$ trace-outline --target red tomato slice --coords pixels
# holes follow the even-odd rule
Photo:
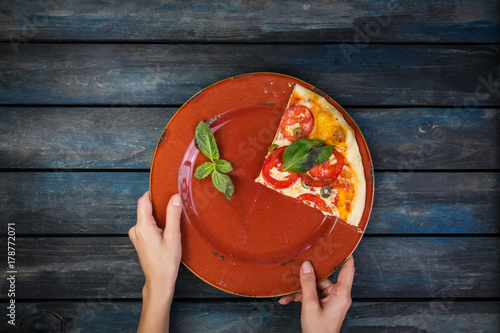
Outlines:
[[[323,163],[315,166],[310,169],[309,172],[312,177],[324,179],[324,178],[328,178],[332,180],[332,182],[336,180],[340,174],[344,165],[344,158],[342,154],[334,148],[333,153],[336,158],[336,163],[331,165],[331,160],[326,161]]]
[[[334,148],[333,153],[336,158],[336,163],[334,164],[329,160],[319,165],[313,167],[308,173],[304,174],[300,174],[300,176],[305,183],[310,186],[318,187],[322,187],[327,186],[333,183],[338,177],[342,171],[344,164],[344,158],[342,154]]]
[[[285,111],[280,124],[280,130],[287,139],[292,142],[296,141],[300,138],[304,138],[308,136],[313,129],[314,125],[314,117],[310,109],[305,106],[291,106]]]
[[[330,179],[316,179],[310,176],[310,175],[306,173],[304,174],[299,174],[299,175],[301,178],[307,185],[315,187],[323,187],[332,184],[332,180],[331,182]]]
[[[317,195],[307,193],[309,194],[304,194],[300,195],[297,199],[304,202],[308,202],[312,203],[319,209],[328,213],[332,214],[332,213],[331,209],[327,206],[324,200]]]
[[[286,146],[279,148],[272,153],[266,160],[263,165],[262,174],[267,183],[274,187],[274,188],[281,189],[289,187],[295,183],[298,178],[298,174],[296,173],[283,171],[284,166],[283,163],[283,153],[286,148]],[[285,172],[289,174],[285,179],[281,180],[276,179],[271,176],[270,171],[276,166],[280,172]]]

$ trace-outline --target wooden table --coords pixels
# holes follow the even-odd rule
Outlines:
[[[376,182],[375,202],[369,226],[356,254],[356,274],[352,294],[354,301],[343,327],[344,332],[497,332],[500,326],[499,209],[499,83],[500,3],[494,0],[350,1],[205,1],[63,1],[59,0],[23,1],[5,0],[0,3],[0,139],[1,292],[0,332],[134,332],[139,321],[143,274],[127,232],[135,222],[136,200],[147,190],[150,163],[157,139],[176,109],[199,90],[219,80],[242,73],[269,71],[293,75],[314,85],[342,104],[363,131],[373,157]],[[172,313],[172,332],[300,332],[300,305],[279,306],[276,299],[251,299],[229,295],[209,286],[181,266]],[[15,234],[15,267],[8,268],[8,223]],[[8,295],[10,270],[15,271],[15,296]],[[11,300],[15,300],[15,327],[8,324]]]

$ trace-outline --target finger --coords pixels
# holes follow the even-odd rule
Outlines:
[[[314,271],[312,264],[308,260],[302,264],[300,272],[300,281],[302,289],[302,301],[303,305],[308,304],[319,304],[316,285],[316,279]]]
[[[293,301],[294,297],[293,295],[288,295],[281,297],[279,301],[277,302],[280,304],[285,305],[291,303]]]
[[[165,226],[164,237],[167,241],[171,240],[180,239],[180,221],[182,210],[182,203],[181,198],[179,194],[174,194],[171,198],[167,207],[166,218],[166,222]]]
[[[337,284],[348,290],[351,290],[353,282],[355,271],[354,260],[352,256],[344,263],[344,264],[341,269],[338,276],[337,280]]]
[[[139,224],[146,223],[144,224],[149,224],[154,223],[154,219],[152,217],[152,205],[151,201],[149,197],[149,191],[148,191],[138,200],[137,207],[137,223]]]
[[[279,301],[280,304],[284,305],[288,304],[292,302],[301,302],[302,300],[302,294],[303,293],[299,292],[297,293],[296,293],[288,295],[282,297]]]
[[[133,244],[135,243],[136,236],[135,233],[135,225],[130,228],[128,233],[129,237]]]
[[[292,301],[295,302],[302,302],[303,298],[303,293],[301,292],[297,292],[299,293],[295,293]]]
[[[322,291],[334,285],[334,284],[328,277],[326,278],[317,284],[317,288],[321,291]]]

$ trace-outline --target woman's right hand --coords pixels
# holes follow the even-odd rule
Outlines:
[[[301,319],[302,332],[325,333],[339,332],[348,310],[352,302],[351,295],[351,290],[355,272],[354,261],[352,255],[345,263],[339,273],[338,278],[335,284],[328,278],[317,284],[314,269],[308,260],[302,264],[300,272],[300,279],[302,292],[282,297],[279,302],[281,304],[288,304],[291,302],[302,302]]]

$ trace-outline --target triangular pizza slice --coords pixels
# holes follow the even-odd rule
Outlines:
[[[319,210],[326,215],[336,216],[354,226],[358,226],[364,209],[366,190],[366,185],[362,161],[354,131],[345,120],[340,112],[323,97],[312,91],[296,83],[283,115],[278,129],[259,175],[256,181],[282,194],[296,199]]]

